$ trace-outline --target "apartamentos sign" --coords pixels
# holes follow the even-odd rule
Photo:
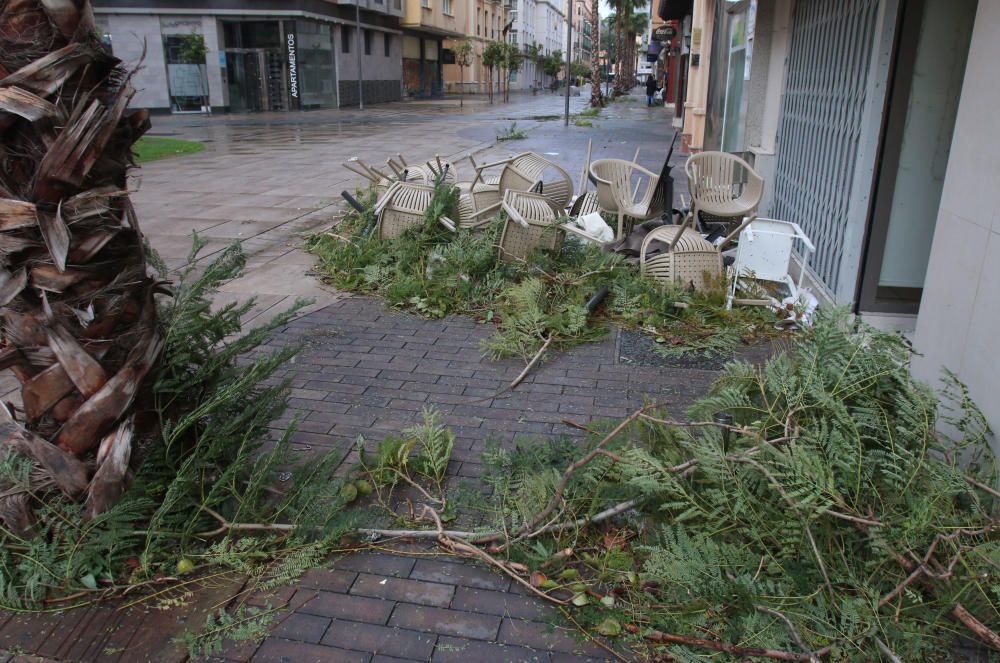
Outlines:
[[[296,34],[293,30],[289,30],[286,34],[286,48],[288,68],[288,76],[287,76],[290,105],[293,108],[300,108],[299,85],[297,63],[297,47]]]

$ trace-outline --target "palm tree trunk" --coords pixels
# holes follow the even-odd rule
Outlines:
[[[623,16],[624,6],[628,0],[617,0],[616,6],[615,57],[615,81],[614,90],[615,96],[621,95],[625,92],[624,85],[623,53],[624,49]]]
[[[600,48],[599,0],[592,0],[590,22],[592,35],[591,58],[591,94],[590,105],[593,107],[599,107],[603,105],[601,90],[601,86],[600,65],[598,55]]]
[[[0,272],[1,369],[10,368],[21,384],[21,406],[0,434],[4,453],[17,452],[33,461],[32,496],[0,486],[0,520],[19,532],[31,527],[33,502],[56,490],[85,503],[91,516],[111,507],[124,489],[131,451],[134,404],[144,398],[145,378],[156,362],[163,344],[153,299],[157,284],[148,274],[142,234],[125,186],[131,146],[150,127],[147,111],[125,111],[134,92],[129,83],[130,74],[98,39],[89,0],[62,3],[49,0],[8,0],[0,4],[0,154],[0,252],[5,257]]]

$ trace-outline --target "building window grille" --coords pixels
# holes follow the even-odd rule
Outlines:
[[[447,15],[452,16],[453,15],[452,6],[452,0],[443,0],[442,7],[443,5],[443,13]]]
[[[342,37],[341,41],[342,49],[342,53],[350,53],[351,31],[351,27],[344,26],[341,33]]]
[[[366,29],[363,34],[364,36],[364,55],[372,55],[372,37],[371,30]]]
[[[391,57],[391,35],[388,33],[384,33],[384,57]]]

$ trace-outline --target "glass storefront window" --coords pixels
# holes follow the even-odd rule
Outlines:
[[[298,47],[298,80],[301,92],[301,108],[330,108],[336,105],[335,91],[337,86],[331,24],[300,20],[295,22]]]
[[[163,36],[171,109],[175,112],[200,112],[207,106],[209,93],[208,86],[206,60],[206,49],[203,36],[199,34],[171,34]]]

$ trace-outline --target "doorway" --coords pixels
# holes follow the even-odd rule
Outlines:
[[[880,155],[869,222],[869,229],[858,300],[858,310],[868,312],[914,314],[918,312],[940,201],[978,0],[907,0],[901,3],[895,54]]]
[[[284,111],[289,109],[286,62],[281,21],[223,21],[225,41],[225,59],[229,93],[229,107],[234,112]]]
[[[265,49],[226,49],[226,61],[231,111],[238,112],[283,111],[288,109],[284,71],[284,64],[281,53]]]

